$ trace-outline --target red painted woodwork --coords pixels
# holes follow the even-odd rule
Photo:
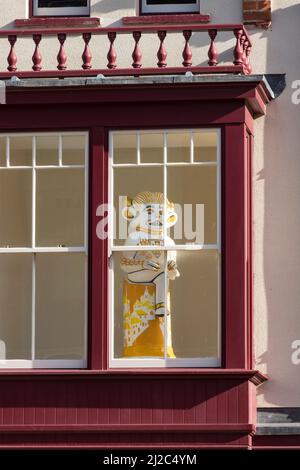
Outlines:
[[[210,15],[196,14],[163,14],[159,15],[149,14],[147,15],[137,16],[123,17],[122,20],[123,24],[126,25],[166,24],[181,24],[183,25],[191,23],[210,23]]]
[[[115,69],[117,66],[117,54],[114,47],[114,42],[116,38],[116,33],[114,32],[109,32],[108,34],[108,38],[110,42],[110,47],[109,51],[107,55],[108,62],[107,67],[110,69]]]
[[[17,36],[15,35],[9,35],[8,38],[8,40],[11,46],[9,54],[7,58],[8,65],[7,70],[11,72],[15,72],[17,69],[16,65],[17,63],[17,57],[15,51],[14,46],[17,40]]]
[[[158,31],[158,35],[160,42],[160,46],[157,55],[158,61],[157,65],[159,66],[157,67],[166,67],[167,65],[167,61],[166,63],[167,57],[167,53],[166,49],[164,45],[164,41],[166,36],[166,31]]]
[[[40,63],[34,64],[33,69],[34,73],[26,70],[16,70],[0,71],[0,79],[14,76],[30,78],[35,76],[46,77],[82,76],[111,75],[137,75],[137,69],[139,70],[138,75],[146,75],[160,74],[163,67],[166,73],[182,74],[188,71],[195,73],[222,73],[249,74],[251,70],[249,59],[252,45],[249,37],[243,25],[232,24],[228,25],[196,24],[189,24],[189,29],[184,29],[184,26],[169,24],[164,25],[163,30],[156,25],[140,25],[137,30],[134,26],[127,26],[112,28],[64,28],[63,30],[58,28],[38,29],[32,28],[16,30],[6,30],[0,31],[0,37],[10,38],[14,37],[20,41],[24,37],[32,36],[35,43],[35,39],[56,35],[60,43],[60,49],[57,57],[58,61],[57,70],[49,70],[37,75],[41,70]],[[90,39],[85,42],[85,49],[83,55],[83,65],[81,70],[71,69],[66,72],[66,62],[67,58],[64,49],[64,45],[68,37],[80,35],[87,39],[100,35],[106,35],[109,40],[109,49],[107,55],[108,61],[107,68],[101,69],[91,69],[91,58],[88,46]],[[237,42],[234,51],[234,58],[233,65],[218,65],[218,57],[215,42],[218,31],[233,31],[237,38]],[[185,46],[183,52],[183,64],[179,66],[168,66],[166,62],[166,51],[163,41],[169,32],[175,32],[183,34],[185,41]],[[205,33],[209,35],[211,40],[208,52],[209,61],[207,66],[192,66],[192,48],[189,41],[193,33]],[[135,42],[132,57],[134,62],[130,65],[130,54],[128,58],[128,66],[121,68],[117,67],[114,43],[117,36],[130,33],[133,37]],[[142,35],[150,33],[157,34],[160,42],[158,53],[157,48],[149,53],[158,56],[157,67],[142,67],[142,54],[139,43]],[[17,57],[14,50],[13,62],[17,63]]]
[[[235,30],[234,33],[236,37],[237,41],[236,42],[236,46],[234,50],[234,64],[237,65],[243,65],[244,55],[244,51],[242,47],[241,40],[241,39],[243,35],[243,32],[240,28],[239,30]]]
[[[211,41],[210,47],[208,53],[209,60],[208,62],[209,66],[216,66],[218,63],[218,54],[215,43],[215,39],[217,35],[217,30],[211,30],[210,29],[209,34]]]
[[[189,41],[191,37],[192,33],[190,30],[185,30],[184,29],[183,34],[185,41],[185,46],[182,55],[183,59],[182,65],[185,67],[191,67],[192,65],[192,51],[190,46]]]
[[[83,62],[82,67],[84,70],[88,70],[92,68],[92,66],[91,62],[92,58],[89,48],[89,44],[91,37],[91,33],[85,33],[83,35],[82,34],[85,45],[84,52],[83,51],[82,58]]]
[[[32,57],[33,66],[32,68],[34,72],[40,72],[42,68],[41,65],[42,61],[42,57],[39,50],[39,45],[41,41],[42,37],[40,34],[33,34],[33,40],[35,44],[35,48],[34,53]]]
[[[64,49],[64,45],[66,38],[66,34],[62,33],[61,33],[57,35],[60,44],[60,48],[57,57],[58,64],[57,67],[60,71],[66,70],[67,66],[66,65],[67,60],[67,56]]]
[[[14,21],[15,27],[20,28],[28,27],[33,28],[54,28],[52,27],[61,28],[84,27],[97,27],[101,25],[101,19],[97,17],[36,17],[32,17],[28,19],[17,19]]]
[[[134,31],[132,34],[135,41],[135,45],[134,50],[132,54],[133,64],[132,62],[132,67],[135,68],[141,68],[142,66],[142,53],[140,48],[139,43],[141,36],[141,32],[137,31]]]
[[[0,447],[5,448],[71,448],[136,448],[140,447],[183,448],[250,448],[255,430],[255,387],[264,381],[265,377],[253,370],[252,350],[251,255],[251,214],[250,183],[253,117],[263,113],[270,97],[264,83],[256,82],[141,84],[104,84],[100,84],[68,86],[62,83],[60,87],[27,86],[23,87],[7,84],[7,104],[0,107],[1,132],[26,132],[87,130],[89,134],[89,181],[90,189],[89,222],[89,275],[88,370],[75,371],[0,371],[1,390],[0,397]],[[107,243],[96,236],[96,228],[99,218],[97,207],[108,202],[108,133],[110,129],[178,128],[176,127],[219,127],[222,133],[222,271],[223,275],[222,304],[223,327],[222,332],[222,367],[218,369],[109,370],[107,359],[107,286],[108,262]]]

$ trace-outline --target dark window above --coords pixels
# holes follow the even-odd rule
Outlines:
[[[156,13],[178,13],[195,12],[199,12],[199,8],[200,0],[141,0],[141,14]]]
[[[33,0],[33,14],[36,16],[76,16],[89,15],[90,8],[90,4],[89,0]]]

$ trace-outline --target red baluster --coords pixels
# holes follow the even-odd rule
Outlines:
[[[246,58],[246,52],[245,43],[247,38],[245,34],[243,34],[241,38],[241,45],[243,53],[242,60],[243,60],[243,64],[245,64]]]
[[[17,63],[17,57],[14,48],[14,46],[17,40],[17,36],[15,35],[9,35],[8,38],[8,40],[10,44],[10,50],[9,54],[7,58],[8,65],[7,70],[13,72],[15,72],[17,69],[16,65]]]
[[[167,53],[166,49],[164,45],[164,41],[167,33],[165,32],[167,31],[158,31],[158,34],[157,32],[160,42],[160,46],[157,55],[158,61],[157,65],[159,66],[157,67],[166,67],[167,65],[166,58],[167,60]]]
[[[33,40],[35,44],[35,48],[34,53],[32,57],[32,60],[33,64],[32,69],[35,71],[41,71],[42,69],[41,65],[42,61],[42,57],[39,50],[39,45],[41,41],[42,37],[40,34],[34,34],[33,36]]]
[[[89,49],[89,44],[91,37],[91,33],[83,33],[83,35],[82,36],[85,43],[85,47],[83,52],[82,57],[83,62],[82,67],[84,70],[88,70],[92,68],[92,63],[91,65],[92,57],[92,56]]]
[[[107,66],[110,69],[115,69],[117,66],[116,62],[117,58],[117,54],[114,47],[114,42],[116,38],[116,33],[114,32],[109,32],[108,34],[108,38],[110,42],[110,47],[107,56],[108,63]]]
[[[234,65],[243,65],[243,50],[241,46],[241,38],[243,34],[243,30],[234,30],[234,34],[235,34],[237,40],[236,45],[234,51]]]
[[[184,67],[188,67],[192,66],[192,51],[190,46],[189,41],[191,37],[192,32],[189,30],[184,30],[183,33],[183,35],[185,39],[185,46],[182,55],[183,59],[184,59],[182,64],[183,64]]]
[[[135,41],[135,47],[132,56],[133,60],[132,67],[135,68],[141,68],[142,66],[142,54],[141,50],[139,46],[139,42],[141,37],[141,32],[137,31],[133,32],[133,37]]]
[[[64,49],[64,45],[66,38],[66,34],[62,33],[61,33],[59,34],[58,35],[58,39],[60,43],[60,47],[59,52],[57,56],[58,66],[57,64],[57,69],[60,70],[66,70],[67,66],[66,65],[67,60],[67,56]]]
[[[246,70],[248,74],[251,74],[252,72],[252,66],[250,62],[250,56],[252,48],[252,46],[249,42],[246,49],[246,65],[247,69]]]
[[[209,34],[211,41],[210,47],[208,53],[209,60],[208,62],[209,66],[216,66],[218,63],[218,54],[215,43],[215,39],[217,35],[217,30],[209,30]]]

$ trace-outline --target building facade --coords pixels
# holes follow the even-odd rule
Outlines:
[[[202,0],[170,1],[148,0],[16,0],[9,2],[0,0],[0,216],[0,448],[267,448],[300,447],[300,399],[299,388],[300,346],[298,308],[299,302],[298,205],[299,89],[298,24],[300,6],[297,0]]]

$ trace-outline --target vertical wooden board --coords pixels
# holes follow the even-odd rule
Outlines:
[[[218,381],[217,384],[217,394],[216,398],[217,402],[217,419],[218,423],[228,423],[228,403],[230,399],[230,396],[231,386],[226,384],[224,385],[223,381]]]
[[[230,390],[230,394],[228,398],[228,423],[231,424],[238,423],[239,421],[239,396],[238,385],[237,385]]]
[[[209,423],[216,423],[218,419],[217,395],[217,382],[213,380],[208,380],[206,386],[206,422]]]

